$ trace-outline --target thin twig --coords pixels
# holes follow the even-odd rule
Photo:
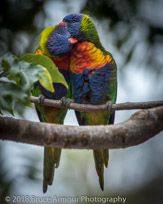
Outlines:
[[[75,103],[71,103],[69,106],[65,107],[61,104],[60,100],[55,100],[45,99],[43,103],[41,104],[44,106],[48,106],[58,108],[71,109],[76,110],[82,112],[102,111],[104,111],[108,110],[108,105],[104,104],[100,105],[82,104]],[[152,108],[160,106],[163,106],[163,101],[151,101],[149,102],[129,102],[123,103],[113,104],[110,110],[111,111],[125,110],[140,109],[145,109]],[[38,97],[31,96],[31,102],[37,104],[38,102]]]

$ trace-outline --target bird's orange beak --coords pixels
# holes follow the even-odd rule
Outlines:
[[[66,27],[66,23],[62,21],[62,22],[59,23],[60,26],[65,27]]]
[[[73,38],[70,38],[68,39],[69,41],[72,45],[77,43],[79,41]]]

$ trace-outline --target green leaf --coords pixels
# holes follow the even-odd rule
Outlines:
[[[13,114],[14,110],[18,110],[20,112],[24,110],[22,108],[25,104],[25,106],[29,106],[30,104],[30,100],[31,90],[33,87],[34,83],[40,80],[40,83],[49,91],[54,92],[54,89],[51,76],[47,69],[42,66],[23,61],[18,61],[16,57],[10,53],[8,53],[1,57],[0,58],[0,111],[5,110]]]
[[[53,83],[50,73],[47,71],[48,70],[40,65],[37,65],[41,67],[42,67],[43,71],[43,75],[40,76],[39,80],[40,84],[44,87],[49,91],[51,92],[55,92],[53,85]]]
[[[5,54],[4,56],[0,57],[0,67],[1,77],[7,77],[9,79],[14,81],[18,84],[19,84],[20,74],[20,68],[17,60],[15,56],[10,53]]]
[[[27,54],[23,56],[18,59],[20,61],[24,60],[24,61],[32,63],[36,65],[40,65],[45,68],[47,69],[51,76],[53,82],[55,83],[59,83],[63,84],[67,89],[68,87],[68,85],[64,77],[59,71],[57,67],[56,67],[54,63],[49,57],[41,55],[29,54]]]
[[[12,67],[17,66],[17,61],[15,56],[10,53],[8,53],[0,57],[0,71],[6,71]]]
[[[39,80],[39,81],[43,87],[47,89],[49,91],[53,93],[54,92],[55,92],[53,85],[51,76],[47,69],[39,65],[32,64],[25,61],[20,61],[19,63],[23,72],[27,75],[31,86],[32,87],[35,82]]]
[[[26,105],[28,100],[28,94],[22,91],[23,90],[14,83],[15,82],[5,81],[0,81],[0,110],[6,110],[10,113],[13,114],[14,105],[16,101],[22,103]]]
[[[15,111],[19,105],[20,107],[20,104],[27,105],[29,104],[29,100],[31,88],[31,85],[28,79],[28,77],[22,70],[20,65],[15,56],[10,53],[8,53],[0,57],[0,111],[5,110],[12,114],[14,113],[14,109],[15,107]]]

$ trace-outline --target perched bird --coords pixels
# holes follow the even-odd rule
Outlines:
[[[48,27],[41,32],[39,43],[39,47],[35,51],[35,55],[41,54],[39,55],[44,55],[51,59],[58,68],[61,74],[53,73],[52,77],[58,77],[58,83],[53,83],[54,88],[56,92],[53,93],[47,90],[38,82],[36,83],[32,92],[33,96],[39,96],[41,101],[44,97],[57,100],[69,95],[68,86],[64,85],[69,83],[69,67],[70,51],[73,46],[73,44],[77,42],[75,39],[71,38],[67,30],[64,26],[60,26],[56,26]],[[55,168],[58,168],[60,160],[61,149],[50,147],[44,147],[44,159],[43,186],[43,190],[44,194],[47,191],[48,185],[52,185],[54,174]],[[36,105],[37,114],[41,122],[63,124],[64,119],[67,111],[63,109],[56,108]],[[62,74],[64,76],[62,80],[61,78]]]
[[[83,104],[94,104],[94,105],[107,103],[109,108],[111,103],[116,103],[117,87],[117,69],[116,64],[112,56],[109,52],[105,50],[101,43],[95,26],[91,19],[88,15],[80,14],[71,14],[66,16],[60,24],[61,25],[66,27],[71,35],[71,37],[77,39],[78,43],[73,47],[71,51],[70,64],[70,73],[72,85],[72,95],[75,102]],[[76,111],[76,116],[78,121],[80,125],[105,125],[114,123],[114,112],[109,111],[93,112],[80,112],[82,113]],[[109,154],[107,149],[97,149],[93,151],[95,163],[96,170],[99,177],[99,181],[101,189],[104,190],[104,180],[103,176],[104,172],[104,166],[107,167],[108,165]]]

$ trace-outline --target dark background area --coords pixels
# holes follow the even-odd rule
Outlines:
[[[84,0],[70,1],[66,0],[56,1],[30,0],[26,1],[22,0],[2,0],[0,7],[0,55],[10,52],[17,56],[21,56],[34,50],[37,45],[39,34],[46,26],[53,25],[61,21],[63,17],[69,13],[76,12],[88,13],[94,20],[103,43],[107,43],[106,47],[112,52],[117,62],[118,68],[119,86],[118,101],[121,102],[136,100],[159,100],[163,99],[163,16],[163,1],[159,0],[142,0],[138,1],[134,0]],[[163,185],[163,169],[162,154],[163,156],[162,133],[159,136],[138,147],[129,148],[125,150],[114,150],[111,156],[110,170],[107,170],[106,181],[106,188],[103,193],[99,190],[97,182],[90,183],[93,178],[97,179],[95,172],[92,173],[94,166],[91,153],[84,153],[80,150],[70,154],[68,150],[64,153],[65,158],[62,165],[61,175],[57,174],[61,179],[56,181],[48,195],[79,196],[79,195],[100,196],[115,196],[120,195],[127,198],[127,203],[138,204],[136,203],[149,204],[161,204],[163,201],[162,193]],[[25,195],[37,194],[42,197],[42,187],[38,188],[42,183],[42,148],[37,147],[6,142],[0,142],[0,203],[5,203],[4,198],[7,195]],[[118,112],[116,122],[121,122],[134,112],[130,111],[122,116]],[[64,185],[65,189],[56,185],[60,182]],[[136,72],[140,72],[140,75],[136,77]],[[30,119],[28,114],[25,119]],[[145,92],[140,92],[142,88]],[[80,158],[80,163],[76,163]],[[88,167],[90,163],[93,167]],[[84,165],[80,167],[75,165],[80,165]],[[130,84],[132,80],[134,84]]]

